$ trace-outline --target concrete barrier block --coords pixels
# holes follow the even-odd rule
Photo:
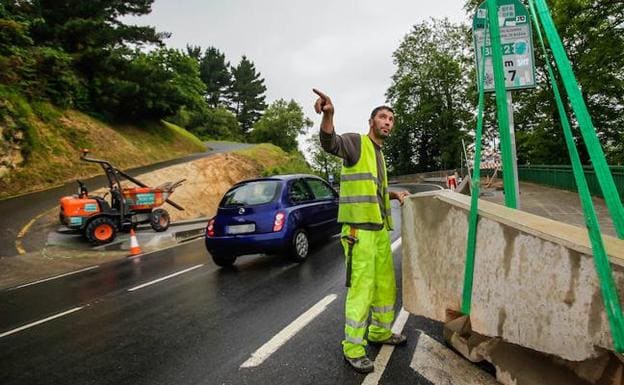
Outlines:
[[[473,331],[491,337],[500,337],[508,342],[573,361],[581,361],[600,355],[602,349],[613,350],[611,336],[586,230],[484,201],[480,201],[471,319]],[[403,208],[402,226],[403,246],[403,301],[405,310],[444,322],[446,309],[460,311],[461,305],[470,201],[469,197],[446,190],[413,195],[409,198]],[[621,299],[624,294],[624,241],[604,236],[605,245],[611,261],[615,280]]]

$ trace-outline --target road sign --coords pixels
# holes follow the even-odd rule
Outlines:
[[[535,72],[531,26],[529,17],[526,7],[518,0],[498,0],[498,18],[500,26],[500,33],[507,90],[535,88]],[[473,20],[473,35],[477,65],[477,77],[480,73],[479,69],[483,61],[482,57],[485,27],[487,20],[487,1],[484,1],[478,8]],[[485,45],[486,64],[485,72],[485,92],[491,92],[495,90],[491,43],[489,33]]]

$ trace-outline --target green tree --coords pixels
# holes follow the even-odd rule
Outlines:
[[[22,55],[23,78],[27,82],[29,77],[50,76],[45,96],[60,104],[75,104],[80,108],[101,115],[107,115],[108,111],[102,114],[100,105],[110,105],[111,100],[106,93],[110,91],[110,84],[118,83],[123,85],[127,79],[118,78],[136,70],[130,62],[134,57],[132,49],[147,44],[162,45],[162,38],[167,37],[168,33],[157,33],[153,27],[129,25],[122,22],[123,17],[129,15],[139,16],[150,13],[153,0],[96,1],[63,0],[59,1],[45,0],[22,1],[9,0],[3,3],[5,12],[24,23],[28,29],[28,36],[32,43],[32,54]],[[56,82],[61,89],[54,91],[49,91]],[[64,95],[73,88],[74,95]],[[55,71],[49,71],[50,64]],[[28,63],[34,59],[35,64]]]
[[[243,55],[240,63],[231,70],[233,79],[228,92],[230,103],[230,107],[237,117],[238,121],[240,122],[243,134],[247,134],[253,125],[260,117],[266,107],[265,98],[266,87],[260,73],[256,71],[255,65]]]
[[[252,142],[259,143],[268,142],[280,147],[287,152],[296,151],[298,146],[297,136],[301,134],[304,134],[308,128],[312,126],[312,121],[305,117],[301,106],[293,100],[287,103],[284,99],[279,99],[274,102],[266,109],[265,113],[256,123],[251,134],[251,138]]]
[[[194,59],[198,62],[200,62],[201,58],[202,49],[201,46],[195,46],[187,44],[186,47],[186,52],[188,56]]]
[[[204,140],[227,140],[242,141],[243,139],[240,135],[240,127],[235,115],[231,112],[223,107],[215,108],[210,108],[206,106],[199,109],[190,110],[184,105],[172,120],[175,123],[185,128]]]
[[[25,17],[15,3],[7,3],[6,9],[4,5],[0,5],[0,83],[16,87],[24,94],[33,99],[46,99],[62,106],[73,106],[78,98],[84,95],[84,88],[73,67],[72,57],[60,48],[51,46],[36,46],[30,35],[32,21]]]
[[[159,49],[146,53],[137,51],[122,72],[118,73],[116,77],[103,81],[98,88],[103,92],[96,97],[102,102],[100,108],[109,116],[119,120],[130,120],[159,119],[175,115],[184,106],[190,110],[199,109],[206,105],[203,100],[204,86],[199,77],[199,69],[196,61],[179,51],[172,49]]]
[[[32,36],[36,44],[57,46],[70,53],[83,54],[89,56],[96,51],[113,49],[130,44],[161,43],[163,37],[167,37],[168,33],[157,33],[153,27],[130,25],[124,24],[120,19],[124,16],[130,15],[137,16],[149,14],[154,0],[91,1],[71,0],[43,0],[23,1],[11,0],[14,7],[32,19]]]
[[[408,173],[453,168],[459,167],[461,159],[461,139],[469,128],[469,123],[472,117],[468,94],[468,77],[471,72],[471,61],[464,48],[469,44],[463,25],[451,24],[448,20],[430,20],[414,26],[412,31],[406,36],[394,54],[394,58],[397,69],[393,77],[393,82],[387,93],[388,99],[394,107],[397,118],[393,135],[386,141],[385,152],[388,158],[388,168],[393,173]]]
[[[240,134],[240,124],[233,113],[223,107],[219,107],[217,108],[209,108],[205,126],[206,127],[205,134],[207,137],[217,139],[225,139],[237,141],[243,141],[244,139]]]
[[[230,64],[225,61],[225,55],[214,47],[208,47],[200,61],[200,77],[206,86],[206,99],[209,106],[216,108],[220,106],[224,106],[228,104],[227,93],[232,83],[232,76],[229,70]]]
[[[308,146],[306,151],[311,161],[310,165],[315,172],[323,177],[328,181],[331,174],[335,182],[339,181],[341,171],[342,163],[341,159],[328,153],[321,147],[320,140],[318,133],[316,133],[305,140]]]

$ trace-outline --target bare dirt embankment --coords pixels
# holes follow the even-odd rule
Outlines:
[[[167,182],[174,182],[181,179],[186,179],[183,185],[178,188],[171,197],[172,201],[182,206],[185,210],[180,211],[165,203],[163,207],[169,211],[172,221],[213,216],[220,200],[225,192],[234,184],[243,180],[260,176],[265,174],[302,173],[310,173],[311,171],[301,156],[296,154],[289,154],[272,144],[259,144],[246,149],[228,153],[219,154],[182,164],[172,166],[136,176],[138,180],[151,187]],[[106,190],[102,189],[94,192],[98,195],[103,195]]]
[[[181,186],[177,188],[171,197],[172,201],[183,207],[185,211],[180,211],[165,203],[163,207],[169,211],[172,221],[211,216],[216,212],[217,205],[225,192],[234,184],[242,180],[259,176],[262,169],[260,165],[254,161],[234,153],[216,155],[186,163],[172,166],[137,176],[137,179],[149,186],[155,186],[169,181],[173,182],[182,179],[187,179]],[[105,190],[98,190],[95,194],[102,195]]]

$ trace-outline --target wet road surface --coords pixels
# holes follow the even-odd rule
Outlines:
[[[343,336],[344,270],[342,251],[338,237],[316,247],[305,263],[295,264],[280,256],[258,255],[238,258],[234,269],[221,269],[214,265],[205,250],[202,239],[133,260],[129,259],[77,274],[20,288],[0,292],[0,384],[277,384],[360,384],[367,380],[364,375],[355,373],[343,362],[340,342]],[[409,345],[394,349],[386,369],[376,383],[385,384],[407,383],[418,384],[432,383],[410,367],[422,332],[441,341],[441,324],[410,315],[403,331],[409,336]],[[257,366],[241,367],[260,348],[325,298],[326,306],[289,339],[283,342]],[[395,230],[392,235],[397,278],[401,275],[399,230]],[[59,314],[63,315],[21,330],[15,329]],[[393,208],[397,229],[401,227],[399,210],[394,201]],[[377,356],[379,348],[369,347],[370,356]],[[161,278],[175,273],[180,273],[167,279]]]

